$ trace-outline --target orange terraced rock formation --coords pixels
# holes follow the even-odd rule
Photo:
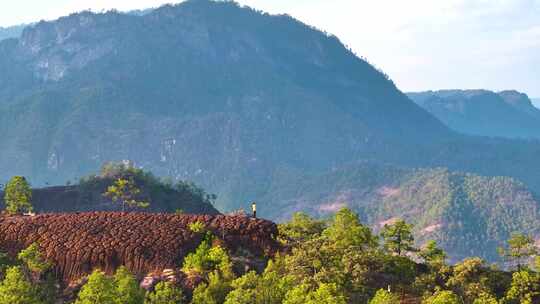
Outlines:
[[[247,249],[256,255],[272,255],[279,249],[276,241],[277,227],[275,223],[266,220],[250,218],[243,216],[207,215],[188,215],[141,213],[100,212],[83,213],[45,214],[34,216],[0,216],[0,250],[14,255],[34,242],[38,242],[43,253],[50,262],[54,263],[57,274],[66,282],[80,278],[90,273],[95,267],[111,273],[120,265],[124,265],[131,271],[139,276],[168,269],[181,267],[184,255],[195,250],[202,238],[202,234],[193,232],[187,227],[191,222],[200,221],[220,239],[222,244],[234,251],[240,247]]]

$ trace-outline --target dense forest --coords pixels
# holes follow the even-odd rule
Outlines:
[[[525,235],[516,234],[498,251],[507,262],[504,268],[488,264],[478,257],[470,257],[453,265],[447,264],[445,252],[432,240],[418,247],[414,246],[413,226],[399,219],[385,225],[378,235],[361,223],[357,215],[348,209],[341,209],[328,220],[316,220],[303,213],[296,213],[290,221],[279,225],[278,240],[282,249],[277,253],[266,256],[264,264],[257,270],[245,271],[244,260],[238,258],[238,252],[231,252],[220,245],[219,237],[206,228],[202,221],[188,225],[191,232],[201,235],[199,246],[184,257],[181,269],[170,271],[180,271],[186,276],[183,282],[163,280],[147,286],[122,266],[113,273],[106,273],[97,268],[87,277],[65,288],[55,276],[52,264],[45,259],[38,244],[33,244],[14,256],[1,255],[0,303],[78,303],[130,303],[188,303],[199,304],[308,303],[312,304],[379,303],[464,303],[471,304],[520,303],[531,304],[540,302],[540,259],[533,260],[537,253],[532,239]]]
[[[260,200],[270,202],[267,206],[260,206],[261,215],[284,222],[295,212],[301,211],[320,218],[329,216],[341,207],[347,207],[358,213],[361,220],[375,231],[379,230],[385,222],[394,218],[401,218],[415,224],[413,231],[419,244],[431,239],[437,241],[440,247],[446,250],[450,261],[455,262],[472,255],[481,257],[490,262],[501,261],[495,249],[502,245],[513,232],[519,231],[537,237],[540,233],[540,216],[538,198],[522,183],[509,177],[487,177],[468,173],[454,172],[444,168],[424,168],[414,169],[373,162],[361,162],[337,168],[327,174],[291,173],[284,171],[275,177],[276,181]]]

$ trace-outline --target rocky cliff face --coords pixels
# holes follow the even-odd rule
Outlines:
[[[40,22],[24,30],[19,40],[18,49],[20,58],[29,60],[29,68],[33,71],[36,78],[43,81],[59,81],[69,73],[75,73],[86,67],[87,65],[100,59],[114,51],[114,39],[115,33],[108,30],[112,24],[126,28],[129,18],[119,18],[117,13],[108,13],[97,19],[94,13],[86,12],[62,18],[55,23],[47,22]],[[88,43],[88,40],[98,39],[101,43],[97,44]]]
[[[195,249],[201,241],[203,235],[189,230],[188,225],[196,221],[200,221],[221,240],[224,245],[234,252],[237,248],[243,248],[258,256],[271,255],[279,248],[276,240],[277,228],[275,224],[264,220],[238,216],[183,215],[135,213],[119,213],[95,212],[94,213],[44,214],[32,217],[14,216],[0,216],[0,250],[14,255],[34,242],[38,242],[47,260],[53,263],[56,273],[67,282],[80,278],[97,267],[111,274],[117,267],[124,265],[139,278],[154,272],[160,273],[165,269],[178,269],[181,265],[184,256]]]

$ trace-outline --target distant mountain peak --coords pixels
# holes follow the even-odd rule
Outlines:
[[[442,90],[440,91],[432,91],[412,93],[408,93],[408,96],[453,129],[467,134],[493,136],[528,138],[540,138],[540,110],[533,106],[531,99],[525,94],[512,89],[499,92],[494,92],[486,90]]]
[[[531,100],[528,96],[527,94],[519,92],[515,90],[505,90],[507,91],[502,91],[497,94],[502,97],[504,101],[512,105],[517,108],[521,109],[522,111],[529,112],[535,111],[536,109],[533,105]]]

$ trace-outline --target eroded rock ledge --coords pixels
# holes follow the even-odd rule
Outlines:
[[[111,273],[120,265],[124,265],[136,275],[141,276],[153,272],[159,272],[164,269],[180,267],[184,256],[195,249],[202,239],[202,234],[193,232],[187,227],[191,222],[202,221],[231,251],[241,247],[259,255],[271,255],[279,248],[275,238],[277,234],[277,226],[273,222],[241,216],[209,215],[189,215],[109,212],[91,212],[85,213],[42,214],[35,216],[0,216],[0,250],[14,255],[34,242],[38,242],[44,255],[54,264],[57,275],[66,282],[88,275],[95,267]]]

